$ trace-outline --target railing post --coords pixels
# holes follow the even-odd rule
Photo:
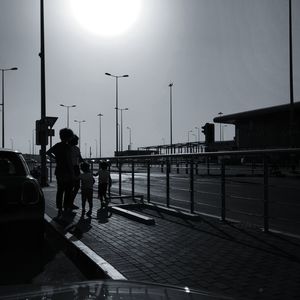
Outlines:
[[[169,207],[170,205],[170,171],[169,173],[170,169],[170,163],[168,159],[166,162],[166,206]]]
[[[198,162],[196,162],[195,167],[195,174],[198,175],[199,174],[198,169]]]
[[[131,169],[132,175],[131,173],[132,177],[132,200],[134,200],[135,192],[135,184],[134,177],[135,173],[134,175],[135,171],[135,164],[133,160],[132,162],[132,171]]]
[[[267,232],[269,231],[269,188],[268,184],[269,186],[268,180],[269,182],[268,167],[268,159],[265,155],[264,157],[264,231]]]
[[[188,163],[186,163],[186,169],[185,167],[186,171],[186,174],[188,174]]]
[[[109,186],[108,189],[108,196],[110,199],[111,195],[111,186]],[[108,169],[110,175],[111,173],[111,165],[109,163]],[[99,163],[99,167],[98,172],[100,169],[100,161]]]
[[[117,164],[119,171],[119,194],[121,197],[122,189],[122,163],[117,162]]]
[[[148,160],[147,165],[147,200],[149,204],[150,201],[150,163]]]
[[[194,213],[194,163],[193,159],[191,159],[190,164],[190,212],[193,213]]]
[[[224,221],[226,220],[226,204],[225,187],[225,163],[223,158],[222,157],[221,164],[221,220]]]
[[[180,173],[179,168],[179,163],[177,161],[176,165],[176,169],[178,171],[176,171],[178,175]]]
[[[162,161],[161,166],[161,173],[165,172],[164,171],[164,163]]]

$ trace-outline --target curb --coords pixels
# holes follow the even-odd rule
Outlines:
[[[60,225],[54,220],[46,214],[44,214],[44,218],[46,226],[46,232],[54,233],[58,236],[60,240],[66,247],[68,251],[74,260],[82,266],[86,267],[89,274],[93,274],[97,278],[117,280],[127,280],[127,278],[106,261],[100,256],[69,232],[65,232],[64,228]]]

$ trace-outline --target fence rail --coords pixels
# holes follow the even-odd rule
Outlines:
[[[100,160],[110,160],[110,171],[114,177],[112,191],[118,195],[131,195],[133,199],[137,194],[143,195],[148,203],[158,203],[169,208],[174,208],[194,214],[205,214],[217,216],[222,221],[233,219],[261,225],[266,232],[273,229],[300,234],[300,201],[299,197],[300,191],[300,172],[299,168],[300,156],[300,148],[288,149],[252,150],[158,155],[106,157]],[[100,158],[88,159],[95,171],[99,166]]]

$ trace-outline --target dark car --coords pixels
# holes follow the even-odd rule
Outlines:
[[[45,202],[42,190],[37,180],[31,175],[28,167],[21,153],[20,152],[1,148],[0,151],[0,226],[1,250],[4,248],[12,249],[19,246],[23,249],[30,245],[34,245],[35,249],[43,243],[44,235],[44,220]]]

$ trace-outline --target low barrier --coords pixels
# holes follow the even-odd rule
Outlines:
[[[113,190],[119,195],[131,195],[133,199],[136,194],[143,194],[146,202],[162,204],[169,208],[174,208],[192,213],[217,216],[223,221],[234,219],[261,225],[266,232],[273,229],[292,232],[300,235],[300,206],[299,199],[300,187],[299,182],[300,174],[299,170],[300,148],[295,149],[286,149],[239,151],[211,152],[202,153],[184,154],[111,157],[101,158],[110,161],[110,170],[114,178]],[[99,159],[90,159],[93,170],[99,169]]]

